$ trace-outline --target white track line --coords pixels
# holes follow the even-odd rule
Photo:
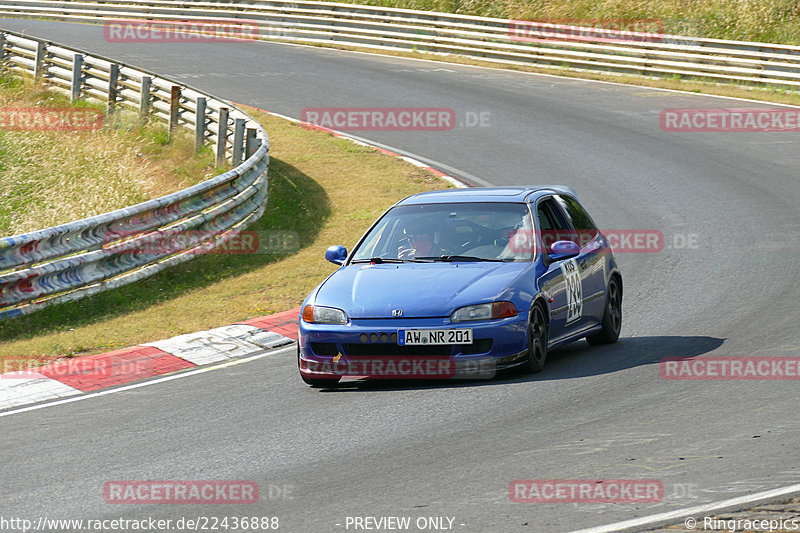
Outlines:
[[[177,374],[111,389],[107,389],[57,401],[34,405],[18,409],[8,411],[0,412],[0,418],[7,416],[40,409],[84,400],[115,393],[122,392],[160,383],[174,380],[225,368],[252,361],[271,355],[276,355],[295,350],[294,346],[287,346],[286,348],[282,348],[266,351],[262,353],[244,358],[227,361],[217,365],[198,368],[193,370],[183,371]]]
[[[573,531],[572,533],[604,533],[626,531],[641,531],[643,527],[658,527],[693,515],[706,515],[712,512],[732,508],[742,507],[747,504],[754,504],[800,492],[800,483],[790,486],[779,488],[711,503],[648,516],[590,528]],[[695,528],[702,531],[702,516],[697,521]]]

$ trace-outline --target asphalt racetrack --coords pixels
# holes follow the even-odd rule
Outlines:
[[[685,381],[661,379],[659,360],[676,356],[798,356],[800,141],[799,133],[698,133],[662,131],[658,119],[663,108],[767,107],[759,104],[636,87],[263,42],[114,44],[104,41],[102,26],[2,19],[2,27],[78,47],[167,75],[223,98],[299,118],[303,109],[315,107],[440,107],[453,109],[459,125],[450,131],[359,132],[355,134],[415,155],[452,175],[491,185],[561,183],[573,186],[601,228],[656,229],[664,234],[663,251],[617,255],[625,281],[623,336],[615,346],[591,347],[583,341],[552,353],[544,373],[457,384],[377,383],[332,390],[310,389],[299,380],[292,347],[249,362],[149,386],[0,418],[0,507],[4,516],[88,519],[279,516],[281,532],[356,531],[348,517],[450,517],[454,532],[561,532],[657,513],[800,482],[800,429],[798,381]],[[261,487],[261,499],[255,505],[111,505],[103,500],[103,486],[109,480],[252,480]],[[661,480],[665,496],[657,503],[512,503],[508,497],[512,479],[635,479]]]

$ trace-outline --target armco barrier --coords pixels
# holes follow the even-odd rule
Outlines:
[[[409,50],[458,55],[491,61],[654,76],[674,76],[697,77],[720,82],[745,83],[800,89],[800,46],[708,39],[640,32],[586,31],[570,24],[521,21],[360,5],[305,1],[217,0],[213,1],[133,0],[8,0],[0,4],[0,16],[40,17],[73,22],[97,22],[128,19],[183,22],[217,20],[236,20],[259,27],[259,38],[310,43],[335,43],[357,47]]]
[[[197,145],[203,145],[208,137],[216,138],[218,162],[229,157],[237,167],[232,170],[186,189],[130,207],[57,226],[11,237],[0,238],[0,319],[34,311],[52,303],[75,299],[141,279],[172,265],[192,258],[205,242],[188,242],[163,254],[135,253],[137,243],[147,243],[188,230],[223,243],[233,230],[239,230],[262,215],[267,199],[268,135],[258,122],[237,108],[212,96],[179,84],[165,77],[71,48],[10,32],[0,32],[0,58],[4,68],[29,73],[70,94],[72,98],[89,97],[106,102],[109,114],[121,107],[136,109],[144,118],[154,117],[168,120],[171,127],[189,127],[195,129]]]

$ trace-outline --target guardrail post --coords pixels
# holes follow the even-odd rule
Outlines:
[[[150,112],[151,90],[152,78],[149,76],[142,76],[140,98],[139,114],[141,120],[146,121]]]
[[[6,45],[6,34],[1,32],[0,33],[0,62],[4,61],[6,57],[5,49]]]
[[[83,54],[74,54],[73,58],[73,62],[71,86],[71,94],[70,101],[73,103],[81,98],[81,93],[83,77]]]
[[[181,91],[179,86],[173,85],[171,89],[170,102],[169,129],[170,135],[178,124],[180,104]]]
[[[195,151],[199,151],[203,146],[205,141],[206,123],[206,97],[198,97],[196,103],[195,126]]]
[[[246,128],[245,145],[245,159],[249,159],[257,150],[259,144],[256,136],[258,131],[254,128]]]
[[[39,80],[43,77],[45,65],[46,46],[43,41],[38,41],[35,55],[34,76],[35,80]]]
[[[107,105],[107,114],[113,113],[116,104],[118,93],[119,69],[119,65],[115,64],[111,64],[109,74],[108,98]]]
[[[234,134],[232,152],[232,163],[234,167],[242,163],[242,159],[244,146],[245,119],[241,118],[237,118],[234,122]]]
[[[221,107],[219,111],[217,140],[216,147],[216,166],[221,167],[225,164],[225,156],[227,141],[227,132],[229,113],[229,108],[225,107]]]

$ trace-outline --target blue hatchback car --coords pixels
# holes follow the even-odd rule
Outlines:
[[[330,246],[324,257],[340,266],[304,300],[299,321],[298,365],[302,380],[313,386],[331,386],[344,377],[488,377],[497,370],[516,367],[530,373],[543,369],[549,349],[584,337],[592,344],[617,342],[622,322],[622,277],[606,238],[597,228],[571,188],[563,186],[520,187],[453,189],[416,194],[395,204],[374,223],[349,254],[343,246]]]

